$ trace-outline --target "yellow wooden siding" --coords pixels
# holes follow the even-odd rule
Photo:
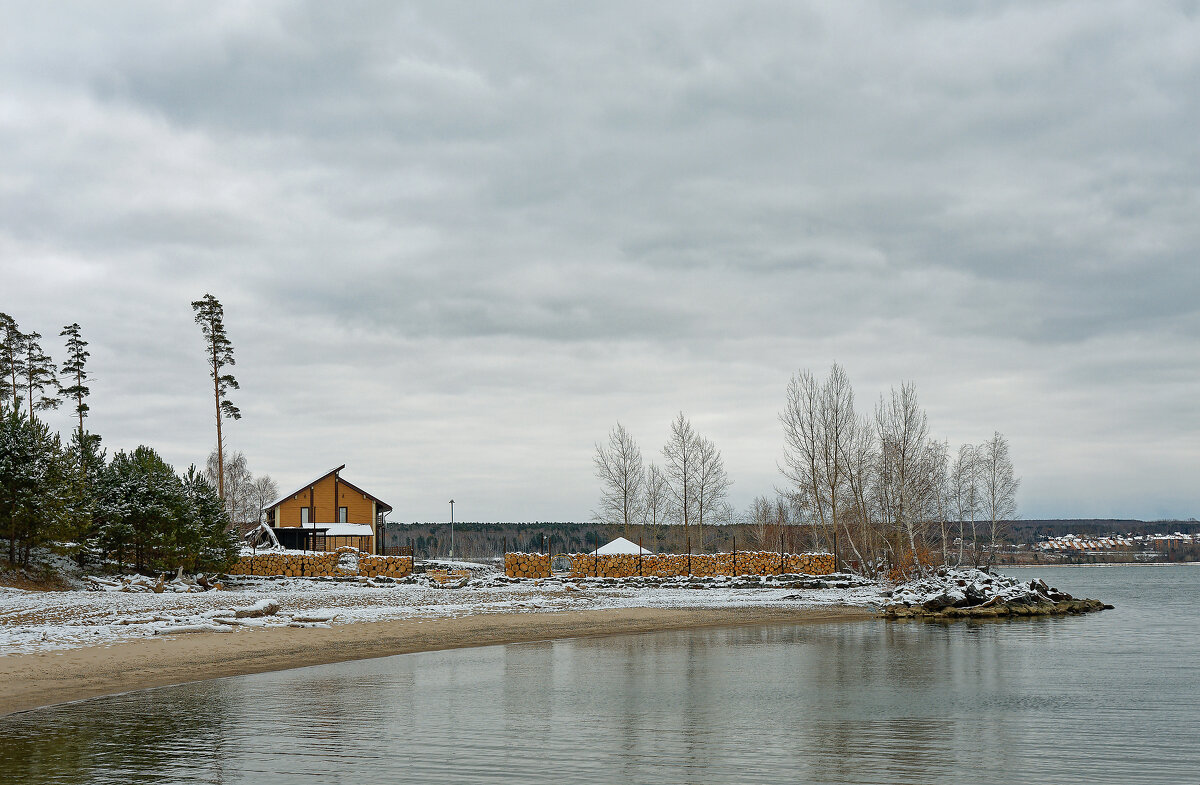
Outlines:
[[[347,507],[347,523],[374,525],[374,502],[360,492],[348,486],[344,482],[338,481],[338,503],[334,504],[334,478],[330,475],[313,486],[313,503],[316,507],[315,514],[309,522],[318,524],[338,522],[337,507],[342,506]],[[279,527],[297,527],[301,525],[301,509],[309,506],[309,489],[305,488],[296,495],[285,500],[275,507],[276,515],[275,525]]]
[[[339,485],[340,506],[347,506],[347,522],[350,523],[374,525],[372,509],[372,501],[360,492],[343,484]],[[337,520],[336,515],[333,520]]]

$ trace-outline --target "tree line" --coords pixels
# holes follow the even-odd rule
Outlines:
[[[7,539],[7,562],[28,567],[33,549],[52,543],[64,544],[83,566],[115,563],[118,569],[156,570],[224,570],[237,558],[240,532],[259,524],[262,508],[278,494],[270,477],[253,477],[241,452],[226,456],[222,420],[240,418],[240,411],[228,400],[228,391],[239,387],[228,368],[234,364],[232,344],[225,332],[222,306],[211,294],[191,304],[204,340],[214,395],[217,443],[202,472],[193,465],[180,474],[147,444],[107,456],[100,436],[87,430],[90,389],[89,353],[78,322],[61,328],[66,356],[60,368],[44,350],[39,332],[23,332],[13,317],[0,312],[0,538]],[[43,421],[44,413],[58,408],[65,402],[71,405],[75,426],[66,442]]]
[[[854,390],[843,368],[835,363],[824,380],[803,369],[790,378],[780,419],[785,444],[779,470],[784,481],[769,495],[759,495],[746,511],[736,512],[724,501],[730,482],[716,447],[696,434],[682,413],[672,424],[670,439],[664,448],[665,470],[643,464],[640,449],[620,422],[611,431],[606,445],[596,445],[595,468],[603,490],[595,519],[632,529],[640,524],[651,540],[656,526],[696,526],[696,538],[686,537],[687,547],[707,548],[716,539],[704,536],[703,523],[746,524],[756,547],[774,549],[784,537],[794,539],[797,528],[807,532],[807,547],[834,552],[841,566],[869,575],[922,572],[931,565],[991,564],[1008,522],[1016,516],[1019,481],[1014,472],[1007,440],[999,431],[979,444],[963,444],[952,452],[948,442],[933,438],[913,384],[905,383],[881,396],[869,414],[856,411]]]
[[[554,554],[587,553],[622,535],[635,542],[644,537],[639,523],[632,533],[621,525],[593,521],[583,522],[456,522],[455,553],[459,558],[482,559],[500,557],[506,551],[545,552],[548,547]],[[448,556],[451,525],[447,522],[390,522],[383,528],[384,546],[412,546],[418,558],[439,558]],[[754,541],[749,525],[723,523],[719,526],[705,526],[705,548],[718,550],[745,549]],[[643,540],[646,547],[657,552],[685,552],[687,544],[681,524],[662,527],[657,537]],[[801,530],[785,532],[785,544],[788,549],[802,547]]]

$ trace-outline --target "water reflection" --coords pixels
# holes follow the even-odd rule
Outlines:
[[[1193,608],[1200,572],[1108,571],[1057,576],[1064,589],[1117,601],[1118,611],[1080,618],[955,625],[869,623],[717,629],[528,644],[405,656],[193,684],[95,700],[0,720],[0,760],[6,783],[134,783],[427,782],[440,778],[477,783],[549,780],[563,783],[884,782],[888,783],[1181,782],[1193,781],[1200,759],[1193,742],[1200,734],[1194,689],[1200,669],[1185,653],[1200,645],[1200,614]]]

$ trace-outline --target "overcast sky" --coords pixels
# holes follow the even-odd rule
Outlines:
[[[435,3],[2,3],[0,21],[0,305],[61,360],[60,326],[78,320],[92,351],[92,427],[111,451],[150,443],[179,468],[202,462],[215,441],[202,343],[189,303],[210,291],[225,305],[243,419],[227,428],[229,445],[288,492],[333,466],[395,507],[391,520],[445,520],[453,496],[458,520],[584,520],[597,505],[592,448],[619,419],[655,459],[679,410],[723,451],[737,507],[778,485],[784,386],[797,369],[845,365],[864,411],[891,385],[914,381],[936,437],[978,443],[998,429],[1011,440],[1022,517],[1190,517],[1200,513],[1200,20],[1197,2],[628,3]]]

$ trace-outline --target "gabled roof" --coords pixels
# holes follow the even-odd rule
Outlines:
[[[303,485],[298,489],[281,497],[269,505],[267,509],[275,507],[335,474],[336,474],[347,466],[343,464],[319,476],[313,480]],[[393,508],[385,502],[345,479],[339,476],[338,482],[360,493],[366,497],[376,502],[382,512],[391,512]]]

